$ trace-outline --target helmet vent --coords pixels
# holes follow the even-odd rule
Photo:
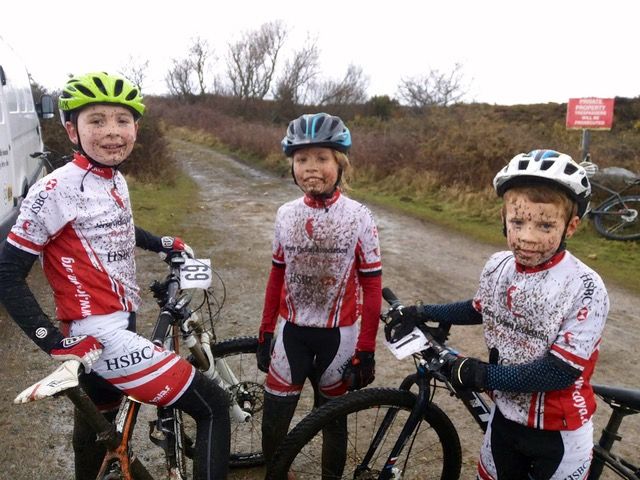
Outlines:
[[[576,166],[569,163],[567,163],[565,167],[564,172],[567,175],[571,175],[577,171],[578,169]]]
[[[93,92],[84,86],[79,83],[75,85],[75,88],[79,91],[84,95],[92,98],[96,98]]]
[[[526,170],[528,166],[529,162],[530,161],[520,161],[518,165],[518,169],[521,170]]]
[[[581,183],[585,188],[589,189],[590,187],[589,181],[588,181],[587,177],[583,177],[581,180]]]
[[[126,97],[126,100],[130,101],[137,97],[138,93],[139,93],[137,89],[133,89]]]
[[[543,160],[540,167],[540,170],[544,171],[547,170],[553,166],[555,162],[554,160]]]
[[[123,82],[121,79],[117,79],[119,80],[116,80],[114,88],[114,96],[118,96],[122,93],[123,89]]]
[[[318,124],[314,125],[314,131],[311,133],[315,136],[321,129],[325,121],[325,117],[323,116],[319,116],[321,117],[317,118],[317,123]]]
[[[96,86],[100,91],[103,95],[108,95],[107,91],[101,79],[97,77],[93,77],[93,81]]]

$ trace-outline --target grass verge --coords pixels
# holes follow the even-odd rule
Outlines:
[[[497,250],[507,248],[499,217],[499,203],[495,201],[495,208],[488,208],[492,218],[488,218],[486,209],[481,211],[470,206],[443,199],[441,195],[433,193],[423,195],[419,201],[408,200],[406,196],[377,193],[375,185],[359,184],[351,195],[363,201],[379,204],[397,211],[441,225],[489,244],[495,245]],[[612,283],[625,288],[636,294],[640,294],[640,282],[637,277],[640,270],[640,241],[625,242],[608,240],[598,234],[589,219],[584,219],[576,234],[567,243],[568,249],[602,276],[606,283]]]
[[[127,179],[129,187],[135,224],[157,235],[164,235],[179,236],[196,249],[206,247],[211,233],[206,226],[193,221],[194,213],[203,207],[200,201],[198,184],[182,171],[178,171],[177,175],[173,177],[171,185],[160,183],[143,183],[131,178]]]

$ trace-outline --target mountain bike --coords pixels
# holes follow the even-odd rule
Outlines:
[[[190,362],[228,391],[230,400],[231,434],[230,467],[248,467],[261,465],[265,462],[261,449],[261,423],[264,375],[256,368],[257,337],[240,337],[217,342],[214,325],[219,319],[226,295],[223,281],[217,276],[222,286],[222,298],[217,298],[210,286],[214,272],[208,260],[187,259],[177,251],[167,257],[170,270],[163,282],[156,281],[149,287],[161,308],[151,338],[154,343],[179,353],[181,345],[188,348]],[[125,398],[113,424],[107,421],[79,386],[78,373],[82,367],[78,361],[69,360],[60,365],[53,373],[26,389],[15,398],[14,403],[24,403],[65,394],[82,413],[97,434],[98,441],[104,444],[107,451],[97,480],[153,480],[152,476],[136,455],[131,441],[140,409],[143,404],[130,397]],[[181,411],[168,407],[156,407],[157,418],[149,422],[149,440],[163,449],[168,476],[162,478],[188,479],[187,459],[192,457],[194,452],[195,424],[183,420]],[[202,300],[196,308],[190,308],[194,295],[202,293]]]
[[[454,387],[440,371],[456,352],[446,345],[449,327],[423,324],[391,343],[388,330],[386,344],[398,359],[413,357],[416,373],[406,377],[398,388],[369,388],[349,393],[331,401],[313,411],[291,430],[279,448],[267,471],[267,479],[286,479],[289,472],[298,480],[317,478],[384,479],[430,479],[455,480],[460,478],[462,460],[460,438],[451,420],[434,402],[435,391],[444,391],[462,402],[482,431],[486,431],[490,417],[491,401],[486,394]],[[596,392],[612,405],[614,411],[601,440],[594,449],[594,470],[590,480],[601,478],[596,470],[598,463],[619,474],[621,478],[640,480],[640,471],[630,463],[611,453],[611,448],[615,440],[620,440],[618,433],[622,417],[640,411],[640,390],[636,391],[600,386],[595,388]],[[322,445],[322,429],[346,417],[349,433],[346,452],[331,452],[331,445]],[[344,458],[344,469],[332,476],[322,469],[322,455],[326,458]],[[380,317],[386,323],[393,312],[403,307],[391,290],[385,288],[382,295],[392,307]]]
[[[587,159],[581,164],[585,169],[590,180],[593,192],[600,191],[605,194],[605,198],[599,204],[589,209],[587,213],[592,220],[597,231],[606,238],[614,240],[635,240],[640,239],[640,194],[628,194],[631,189],[640,187],[640,176],[631,174],[621,180],[626,185],[620,190],[615,190],[606,186],[601,182],[597,181],[598,166]]]

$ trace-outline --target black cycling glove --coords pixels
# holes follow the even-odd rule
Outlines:
[[[357,351],[347,365],[343,374],[343,380],[347,385],[349,391],[357,390],[365,387],[374,381],[375,377],[375,356],[374,352]]]
[[[273,333],[265,333],[267,332],[261,334],[261,342],[260,339],[257,347],[256,356],[258,369],[265,373],[268,373],[271,357],[271,350],[273,337]]]

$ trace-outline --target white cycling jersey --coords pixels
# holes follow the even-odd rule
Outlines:
[[[337,189],[332,198],[323,203],[306,196],[282,205],[277,212],[273,248],[273,264],[285,266],[285,278],[280,315],[288,321],[301,326],[329,328],[353,325],[361,314],[360,288],[358,274],[369,275],[379,275],[381,271],[381,258],[377,230],[372,214],[367,207],[343,195]]]
[[[517,264],[511,252],[500,252],[493,255],[484,267],[473,306],[482,314],[485,340],[489,349],[498,352],[498,364],[515,365],[529,363],[542,358],[549,352],[583,373],[573,385],[563,390],[529,393],[493,391],[495,402],[505,418],[533,428],[549,430],[574,430],[589,422],[595,409],[596,403],[590,381],[598,354],[598,349],[609,308],[608,293],[599,275],[567,251],[562,251],[543,265],[531,268]]]
[[[93,315],[102,315],[120,311],[136,311],[140,301],[136,280],[134,255],[135,233],[127,184],[121,173],[109,168],[94,168],[85,157],[76,152],[73,161],[51,173],[32,186],[22,205],[19,217],[7,239],[13,246],[41,257],[44,272],[54,291],[57,318],[64,321],[80,319]]]

